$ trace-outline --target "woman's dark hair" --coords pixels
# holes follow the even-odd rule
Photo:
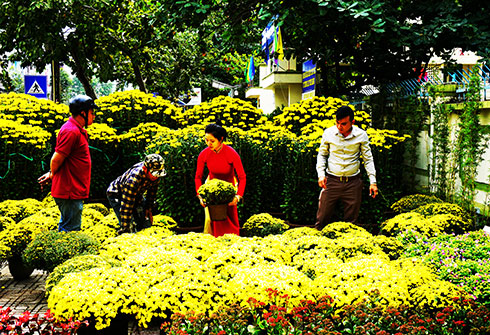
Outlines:
[[[212,135],[217,139],[220,141],[224,141],[226,139],[227,133],[226,129],[221,126],[221,121],[217,119],[216,123],[214,123],[207,125],[205,129],[205,133],[208,133]]]

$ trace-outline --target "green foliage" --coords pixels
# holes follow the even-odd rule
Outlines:
[[[439,203],[443,202],[442,200],[433,195],[417,194],[408,195],[403,197],[397,201],[393,203],[390,207],[394,212],[399,213],[404,213],[409,212],[421,206],[431,203]]]
[[[440,279],[448,281],[457,285],[463,288],[469,293],[474,295],[480,303],[490,306],[490,291],[488,285],[488,281],[490,278],[490,235],[480,230],[457,236],[445,234],[426,240],[420,240],[408,245],[403,255],[405,257],[418,257],[425,263],[431,266],[438,275]]]
[[[81,232],[66,232],[48,231],[37,235],[24,251],[22,255],[24,261],[35,268],[51,272],[53,269],[67,260],[76,256],[86,254],[97,254],[100,245],[98,241],[87,235]]]
[[[119,139],[114,129],[105,124],[94,123],[86,129],[89,137],[89,145],[92,164],[92,169],[90,185],[90,198],[99,201],[106,198],[106,191],[109,184],[118,174],[121,168],[121,154],[118,147]]]
[[[155,138],[151,145],[148,146],[147,153],[160,153],[165,160],[165,167],[168,175],[164,177],[164,183],[159,189],[156,202],[160,212],[170,216],[183,226],[203,225],[204,219],[203,211],[196,196],[195,184],[194,181],[197,158],[199,154],[205,147],[203,139],[204,135],[204,128],[196,126],[187,128],[167,134]]]
[[[284,222],[286,221],[274,217],[267,213],[262,213],[253,215],[245,222],[242,228],[241,233],[245,236],[250,237],[257,236],[264,237],[268,235],[274,234],[281,234],[286,231],[290,227]]]
[[[458,140],[456,148],[459,166],[459,176],[461,180],[460,200],[463,207],[472,212],[474,209],[474,199],[476,191],[476,177],[478,164],[482,159],[483,152],[486,146],[486,142],[482,141],[483,129],[480,124],[480,117],[479,112],[482,104],[480,94],[481,78],[479,74],[475,72],[470,79],[468,90],[460,118]]]
[[[40,195],[40,188],[37,182],[37,176],[44,172],[47,167],[44,162],[45,157],[48,155],[50,148],[49,140],[51,136],[48,132],[37,126],[28,125],[12,120],[3,118],[7,116],[0,114],[0,188],[2,191],[0,194],[0,201],[10,199],[21,199]]]
[[[451,155],[454,148],[454,143],[451,143],[450,138],[449,116],[455,109],[446,104],[442,103],[441,99],[436,99],[432,96],[434,103],[432,107],[433,115],[433,123],[434,131],[432,135],[433,144],[432,157],[434,164],[431,164],[431,169],[430,173],[432,182],[433,183],[432,188],[435,194],[448,200],[453,198],[454,194],[454,182],[455,174],[457,169],[453,161],[451,161]]]
[[[54,287],[67,275],[72,273],[76,273],[87,270],[95,268],[110,268],[116,266],[120,266],[120,262],[105,256],[96,255],[88,254],[83,255],[76,255],[68,259],[61,264],[55,267],[51,273],[48,276],[46,280],[46,296],[50,296],[49,295],[53,287]]]
[[[201,196],[206,204],[209,205],[227,204],[231,202],[234,198],[236,194],[236,190],[232,183],[215,178],[206,182],[199,187],[198,192]]]

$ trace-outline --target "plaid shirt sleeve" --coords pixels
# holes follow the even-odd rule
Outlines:
[[[142,182],[141,174],[137,173],[130,176],[127,181],[122,188],[122,194],[120,214],[121,218],[121,224],[124,229],[130,227],[131,219],[133,210],[139,191],[139,187]]]

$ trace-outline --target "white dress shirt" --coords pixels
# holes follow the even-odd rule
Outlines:
[[[376,184],[376,174],[374,162],[369,142],[369,138],[366,132],[353,124],[351,133],[345,137],[340,133],[335,125],[326,129],[323,134],[317,158],[317,163],[316,167],[319,178],[325,177],[326,173],[337,176],[348,177],[354,176],[360,173],[360,158],[362,157],[366,171],[368,175],[371,184]]]

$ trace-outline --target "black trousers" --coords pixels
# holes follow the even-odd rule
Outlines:
[[[327,187],[320,192],[318,209],[315,226],[318,230],[322,230],[326,225],[330,223],[331,218],[335,211],[336,205],[339,200],[342,202],[344,209],[344,221],[356,224],[358,223],[358,219],[362,196],[362,190],[363,184],[360,175],[352,177],[339,177],[328,175],[327,178]]]

